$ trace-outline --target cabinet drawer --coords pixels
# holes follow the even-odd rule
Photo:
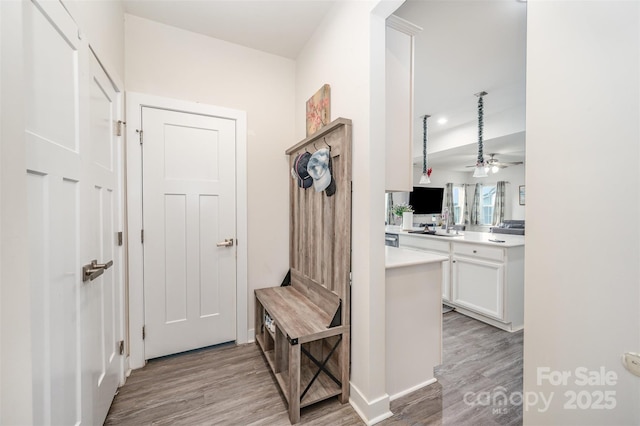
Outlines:
[[[450,250],[448,241],[444,241],[433,238],[426,237],[422,237],[400,234],[399,237],[399,247],[407,247],[419,249],[429,251],[433,251],[442,253],[449,254]]]
[[[499,261],[504,261],[504,249],[500,248],[484,246],[484,245],[469,244],[459,243],[453,243],[453,253],[459,255],[489,259]]]

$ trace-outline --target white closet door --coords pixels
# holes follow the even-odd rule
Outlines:
[[[142,107],[143,141],[144,294],[145,300],[145,359],[151,358],[235,340],[236,320],[236,299],[235,194],[235,153],[236,127],[234,120],[179,111]],[[233,245],[217,245],[231,239]]]

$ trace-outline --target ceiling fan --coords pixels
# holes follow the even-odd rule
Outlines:
[[[494,156],[498,155],[494,153],[492,154],[488,154],[490,158],[485,160],[485,167],[495,173],[500,169],[506,168],[511,165],[519,165],[524,163],[522,161],[512,162],[501,162]],[[476,167],[476,164],[471,166],[465,166],[468,167]]]

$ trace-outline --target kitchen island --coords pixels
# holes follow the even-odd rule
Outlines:
[[[443,263],[442,286],[442,301],[459,312],[507,331],[516,331],[523,328],[524,295],[524,236],[516,235],[466,231],[457,235],[454,230],[447,234],[440,230],[438,235],[412,233],[395,226],[387,226],[385,230],[387,234],[397,234],[399,239],[399,247],[446,256],[448,260]]]
[[[435,382],[433,368],[442,362],[442,325],[440,285],[442,281],[442,263],[448,260],[448,256],[403,248],[385,247],[386,287],[386,309],[385,316],[386,332],[386,383],[387,393],[392,400]]]

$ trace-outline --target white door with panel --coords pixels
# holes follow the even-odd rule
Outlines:
[[[103,422],[122,373],[121,360],[112,353],[120,339],[121,280],[119,272],[119,249],[115,247],[114,227],[119,224],[121,210],[117,175],[120,169],[115,137],[109,129],[117,109],[117,96],[101,69],[92,68],[96,63],[85,40],[81,40],[76,26],[60,2],[24,2],[24,20],[27,186],[30,263],[33,372],[33,424],[98,424]],[[95,281],[83,281],[83,266],[93,259],[100,263],[110,259],[118,262]],[[98,95],[94,86],[100,80],[103,92]],[[110,194],[97,196],[97,188]],[[105,155],[109,166],[101,167]]]
[[[115,133],[119,109],[119,97],[106,73],[92,53],[90,58],[89,107],[89,161],[85,162],[87,183],[84,187],[82,210],[85,216],[81,220],[87,224],[83,262],[92,261],[104,265],[96,278],[86,281],[85,287],[86,295],[85,313],[84,318],[86,347],[84,368],[88,376],[92,393],[92,424],[103,423],[119,383],[121,364],[120,350],[123,344],[123,318],[121,284],[122,248],[118,246],[117,234],[122,228],[122,214],[119,173],[121,169],[122,141]]]
[[[236,340],[236,316],[235,179],[235,158],[236,124],[235,120],[199,114],[142,106],[142,120],[144,263],[145,337],[145,359],[152,358]]]

